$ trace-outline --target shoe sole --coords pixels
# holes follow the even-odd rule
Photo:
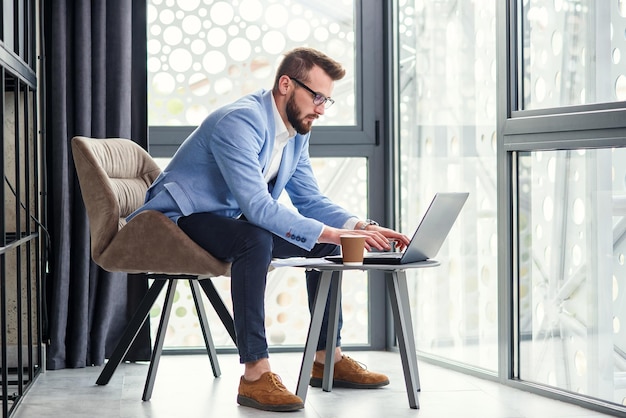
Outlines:
[[[374,389],[379,388],[385,386],[389,384],[389,380],[383,382],[366,384],[362,383],[358,383],[334,379],[332,387],[344,388],[361,389]],[[322,387],[322,379],[318,378],[310,377],[310,386],[315,387]]]
[[[238,395],[237,399],[237,403],[240,405],[257,409],[262,410],[274,412],[287,412],[299,410],[304,408],[304,403],[285,404],[273,405],[263,404],[251,398],[240,395]]]

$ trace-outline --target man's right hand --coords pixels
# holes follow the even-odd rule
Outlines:
[[[391,230],[384,228],[362,230],[341,229],[328,226],[325,226],[318,240],[321,243],[332,243],[337,245],[341,245],[340,235],[345,235],[366,236],[365,247],[368,251],[375,249],[382,251],[386,251],[391,250],[390,239],[393,239],[401,243],[404,242],[403,236],[408,244],[408,238],[401,234]]]

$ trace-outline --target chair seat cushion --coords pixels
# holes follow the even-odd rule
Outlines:
[[[109,245],[96,261],[103,268],[110,271],[123,271],[131,273],[141,273],[141,272],[211,276],[228,275],[230,264],[217,259],[203,249],[187,236],[183,231],[161,212],[150,210],[140,212],[134,217],[118,232]]]

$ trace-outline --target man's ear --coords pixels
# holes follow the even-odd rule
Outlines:
[[[279,79],[279,83],[278,84],[280,93],[285,96],[289,91],[290,85],[291,87],[291,82],[290,77],[286,75],[282,75]]]

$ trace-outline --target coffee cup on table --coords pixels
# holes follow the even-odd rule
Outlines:
[[[340,238],[341,242],[342,260],[344,265],[362,265],[363,261],[365,246],[365,241],[366,237],[362,235],[341,235]]]

